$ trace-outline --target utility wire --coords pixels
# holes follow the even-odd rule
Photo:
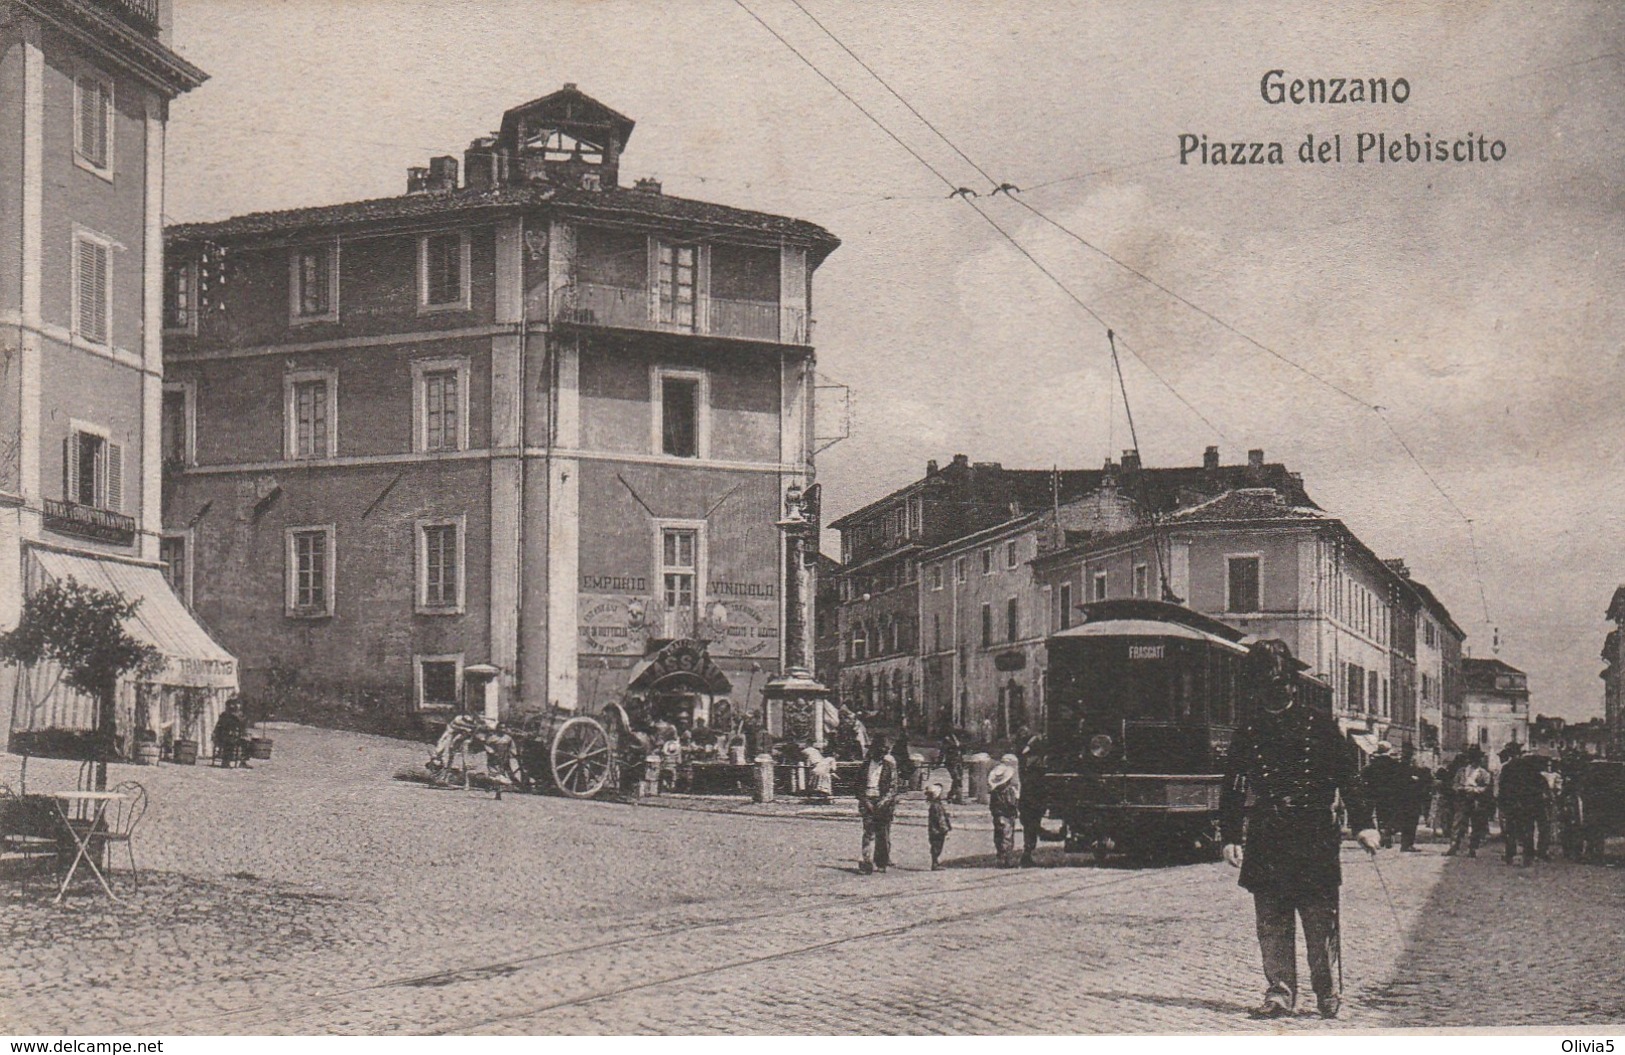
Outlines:
[[[973,201],[966,201],[977,213],[1072,301],[1105,329],[1112,329],[1102,316],[1086,303],[1012,235]],[[1215,433],[1229,443],[1231,439],[1215,424],[1188,400],[1137,351],[1125,341],[1121,344],[1138,362],[1188,409]]]
[[[1000,183],[962,150],[945,134],[899,93],[892,89],[886,80],[881,76],[807,9],[800,0],[790,1],[832,41],[878,82],[914,116],[962,159],[978,172],[993,187]]]
[[[827,84],[851,104],[917,161],[947,186],[951,192],[957,189],[955,183],[910,146],[856,99],[826,74],[814,63],[768,23],[761,18],[741,0],[734,0],[735,4],[768,32]]]
[[[1473,520],[1460,506],[1387,417],[1385,407],[1358,396],[1343,386],[1278,351],[1180,294],[1022,200],[1014,198],[1018,205],[1084,246],[1258,349],[1374,414],[1404,453],[1449,507],[1467,526],[1475,578],[1486,622],[1491,622],[1473,528]]]
[[[801,0],[790,0],[816,26],[910,112],[999,191],[1036,216],[1123,269],[1260,350],[1374,413],[1431,485],[1468,527],[1474,570],[1486,621],[1490,621],[1487,599],[1479,565],[1473,523],[1383,413],[1384,409],[1272,348],[1044,214],[1035,207],[1015,196],[1020,189],[995,179],[802,5]],[[1123,381],[1111,326],[991,217],[961,188],[954,188],[953,183],[843,89],[740,0],[734,0],[747,13],[924,166],[951,188],[950,197],[960,197],[1096,322],[1107,329],[1120,387]],[[1162,384],[1216,433],[1224,434],[1125,342],[1125,346]],[[1133,427],[1125,385],[1123,393],[1132,439]]]
[[[1013,199],[1020,206],[1074,240],[1219,326],[1262,351],[1367,409],[1375,409],[1374,405],[1334,382],[1271,348],[1221,318],[1077,233],[1021,199]]]
[[[740,0],[733,0],[736,4],[889,137],[950,188],[950,195],[960,198],[1079,307],[1105,329],[1112,330],[1104,318],[1085,302],[1058,277],[1046,267],[1009,232],[989,215],[947,177],[825,73],[805,55]],[[1229,443],[1230,438],[1188,400],[1135,349],[1125,341],[1122,346],[1186,407],[1212,431]],[[969,158],[870,67],[859,59],[822,24],[813,19],[821,30],[864,67],[871,76],[946,142],[962,157]],[[986,177],[986,171],[971,161],[972,166]],[[989,183],[998,182],[989,177]]]

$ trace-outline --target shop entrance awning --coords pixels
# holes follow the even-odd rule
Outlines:
[[[1374,755],[1380,738],[1376,735],[1368,733],[1357,733],[1350,733],[1350,737],[1362,753],[1367,756]]]
[[[709,655],[705,643],[680,639],[672,641],[639,663],[629,678],[628,689],[635,692],[658,691],[691,691],[723,696],[732,690],[730,681]]]
[[[37,547],[30,550],[33,563],[31,586],[36,587],[43,581],[40,576],[61,581],[72,578],[83,585],[120,594],[124,598],[141,602],[127,625],[132,635],[161,651],[166,663],[151,680],[164,685],[235,689],[238,684],[237,660],[209,636],[175,595],[158,566],[56,551]]]

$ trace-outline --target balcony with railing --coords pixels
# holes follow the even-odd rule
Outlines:
[[[558,290],[554,301],[553,322],[567,324],[645,330],[798,345],[811,344],[811,322],[805,310],[781,306],[775,302],[702,297],[694,304],[676,304],[662,300],[648,289],[588,283],[579,283]]]
[[[158,0],[92,0],[93,5],[111,13],[130,25],[146,33],[155,33],[160,29]]]
[[[69,501],[45,498],[43,524],[47,529],[60,534],[120,545],[132,545],[135,539],[136,523],[133,517]]]

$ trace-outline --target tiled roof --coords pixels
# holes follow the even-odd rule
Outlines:
[[[1322,510],[1311,506],[1289,504],[1289,496],[1271,488],[1243,488],[1227,492],[1197,505],[1176,511],[1167,520],[1172,523],[1225,522],[1261,520],[1328,520],[1332,518]]]
[[[311,231],[547,204],[573,217],[631,222],[679,222],[719,231],[731,230],[789,240],[813,248],[815,265],[839,245],[839,240],[824,228],[811,222],[652,192],[621,188],[593,192],[537,184],[494,188],[417,193],[331,205],[246,214],[219,221],[176,225],[165,229],[170,243],[189,243]]]
[[[966,487],[968,503],[995,514],[993,521],[973,517],[955,537],[981,529],[1009,517],[1012,504],[1026,512],[1051,506],[1053,486],[1063,503],[1100,489],[1107,479],[1108,470],[1007,469],[995,463],[972,463],[955,461],[935,473],[837,519],[829,525],[837,530],[888,509],[898,500],[935,480]],[[1115,465],[1111,471],[1121,493],[1154,512],[1164,515],[1203,497],[1251,487],[1267,487],[1284,493],[1293,506],[1318,509],[1303,488],[1302,479],[1279,462],[1260,465],[1225,465],[1210,469],[1199,466],[1126,469]]]
[[[1499,673],[1524,674],[1525,672],[1502,661],[1497,658],[1479,658],[1467,657],[1462,660],[1463,671],[1468,674]]]

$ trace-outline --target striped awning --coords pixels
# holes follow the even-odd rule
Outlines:
[[[237,660],[209,636],[170,588],[160,566],[70,553],[35,547],[30,549],[33,565],[30,587],[36,588],[46,578],[62,581],[72,578],[83,585],[120,594],[124,598],[141,602],[127,625],[132,635],[160,650],[166,663],[152,680],[167,685],[235,689],[238,685]]]

